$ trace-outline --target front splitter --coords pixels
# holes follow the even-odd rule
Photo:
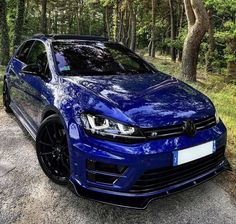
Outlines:
[[[95,201],[104,203],[117,206],[130,208],[137,209],[145,209],[148,205],[153,200],[171,195],[193,187],[203,183],[209,180],[226,170],[231,170],[229,162],[225,158],[223,165],[216,169],[211,172],[210,172],[205,175],[183,184],[168,190],[164,191],[157,192],[154,194],[150,196],[131,196],[115,195],[104,193],[93,191],[82,187],[78,184],[73,182],[74,181],[70,181],[70,188],[77,196]]]

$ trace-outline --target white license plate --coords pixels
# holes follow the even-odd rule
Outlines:
[[[175,166],[190,162],[198,159],[209,155],[215,152],[216,148],[215,143],[215,141],[212,141],[199,145],[189,148],[181,150],[175,151],[173,153],[173,166]]]

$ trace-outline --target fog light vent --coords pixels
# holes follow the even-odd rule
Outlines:
[[[87,169],[90,170],[105,172],[116,174],[121,174],[125,171],[127,167],[123,166],[119,166],[111,164],[99,162],[92,160],[87,160]]]
[[[112,184],[116,179],[117,181],[117,177],[113,176],[109,176],[101,174],[87,172],[87,179],[92,182],[96,182],[108,184]]]
[[[87,165],[87,179],[91,182],[97,182],[107,184],[112,184],[123,174],[127,167],[110,164],[99,162],[92,160],[87,160],[86,167]]]

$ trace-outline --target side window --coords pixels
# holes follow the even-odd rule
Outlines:
[[[27,63],[27,57],[32,46],[32,44],[35,42],[32,40],[30,41],[28,41],[23,44],[19,49],[17,52],[16,57],[19,60],[25,63]]]
[[[27,64],[38,64],[40,61],[40,63],[45,62],[47,58],[46,57],[46,51],[45,47],[43,43],[39,41],[36,41],[33,46],[28,56],[27,60]]]
[[[28,55],[27,62],[27,64],[38,64],[36,65],[40,66],[42,74],[43,76],[44,74],[45,78],[49,78],[50,76],[50,72],[48,66],[48,62],[47,58],[46,49],[43,43],[39,41],[35,41],[35,42]]]

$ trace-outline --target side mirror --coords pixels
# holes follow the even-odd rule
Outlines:
[[[31,74],[37,76],[41,76],[41,74],[42,70],[40,66],[36,64],[31,64],[27,65],[22,68],[22,72],[25,73]]]

